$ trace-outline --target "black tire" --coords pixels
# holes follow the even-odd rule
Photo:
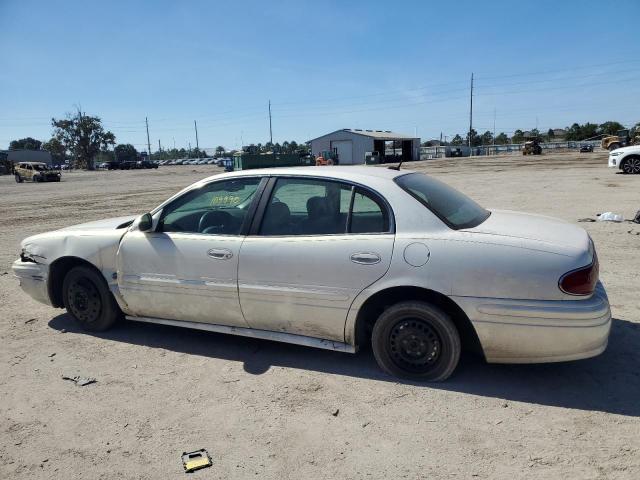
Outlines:
[[[63,282],[63,302],[67,311],[83,329],[91,331],[103,331],[108,329],[116,323],[122,314],[102,275],[92,268],[85,266],[78,266],[71,269],[66,275]]]
[[[616,149],[620,148],[620,144],[618,143],[613,143],[609,145],[608,150],[611,151],[615,150]]]
[[[635,156],[624,159],[621,168],[625,174],[640,174],[640,157]]]
[[[22,178],[19,174],[15,174],[15,179],[16,183],[23,183],[23,179]]]
[[[433,305],[417,301],[407,301],[393,305],[383,312],[375,323],[372,334],[372,348],[377,362],[382,369],[391,375],[415,381],[443,381],[452,375],[459,361],[461,350],[461,343],[459,334],[449,315]]]

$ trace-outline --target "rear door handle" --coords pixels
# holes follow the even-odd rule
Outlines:
[[[364,252],[355,253],[350,256],[351,261],[358,264],[375,264],[380,263],[381,259],[380,255],[376,253]]]
[[[221,260],[225,260],[229,259],[233,257],[233,253],[228,249],[210,249],[207,253],[208,256],[212,258]]]

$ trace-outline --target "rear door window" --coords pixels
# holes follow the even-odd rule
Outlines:
[[[388,211],[383,202],[373,194],[360,187],[337,181],[320,179],[296,178],[278,178],[266,208],[259,232],[260,235],[329,235],[353,233],[382,233],[391,231]]]

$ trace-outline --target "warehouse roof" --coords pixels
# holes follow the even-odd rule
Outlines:
[[[412,140],[416,138],[412,136],[404,134],[397,133],[386,130],[377,130],[355,129],[340,129],[313,139],[311,140],[316,140],[320,138],[342,132],[346,132],[350,133],[374,138],[374,139],[390,141],[393,140]]]

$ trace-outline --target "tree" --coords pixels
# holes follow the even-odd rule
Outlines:
[[[608,121],[599,125],[597,130],[599,134],[606,135],[617,135],[618,131],[624,129],[623,125],[616,121]]]
[[[507,135],[503,132],[502,132],[496,136],[494,140],[494,143],[498,145],[503,145],[509,143],[509,140]]]
[[[90,170],[94,170],[94,158],[99,152],[107,150],[109,146],[115,144],[115,135],[109,131],[105,131],[101,123],[101,119],[96,116],[88,116],[78,111],[78,115],[72,116],[68,114],[66,119],[59,120],[52,118],[52,125],[54,128],[54,137],[64,145],[65,149],[69,151],[75,158],[75,164],[76,168],[84,168]]]
[[[51,153],[52,157],[55,161],[54,163],[60,164],[65,162],[66,156],[66,149],[64,146],[57,138],[53,137],[49,141],[42,144],[42,149]]]
[[[10,150],[17,150],[21,149],[32,150],[40,150],[41,148],[42,142],[31,137],[27,137],[25,138],[11,141],[9,147]]]
[[[512,137],[512,142],[515,143],[522,143],[524,140],[524,133],[521,129],[517,129],[514,133]]]
[[[492,132],[487,130],[482,134],[481,139],[481,144],[484,145],[492,145],[494,142]]]
[[[118,144],[114,149],[115,161],[119,162],[132,161],[136,161],[138,156],[138,152],[134,146],[130,144]]]
[[[215,150],[216,156],[220,156],[224,155],[225,151],[225,148],[222,146],[217,146]]]
[[[467,133],[466,138],[466,142],[465,140],[466,145],[477,146],[481,145],[481,138],[477,133],[476,129],[472,129]],[[471,142],[469,141],[471,138]]]
[[[463,144],[464,142],[462,137],[458,134],[456,134],[451,141],[451,145],[456,146],[464,145]]]
[[[555,135],[554,130],[550,128],[547,133],[547,137],[548,141],[552,141],[554,139]]]

